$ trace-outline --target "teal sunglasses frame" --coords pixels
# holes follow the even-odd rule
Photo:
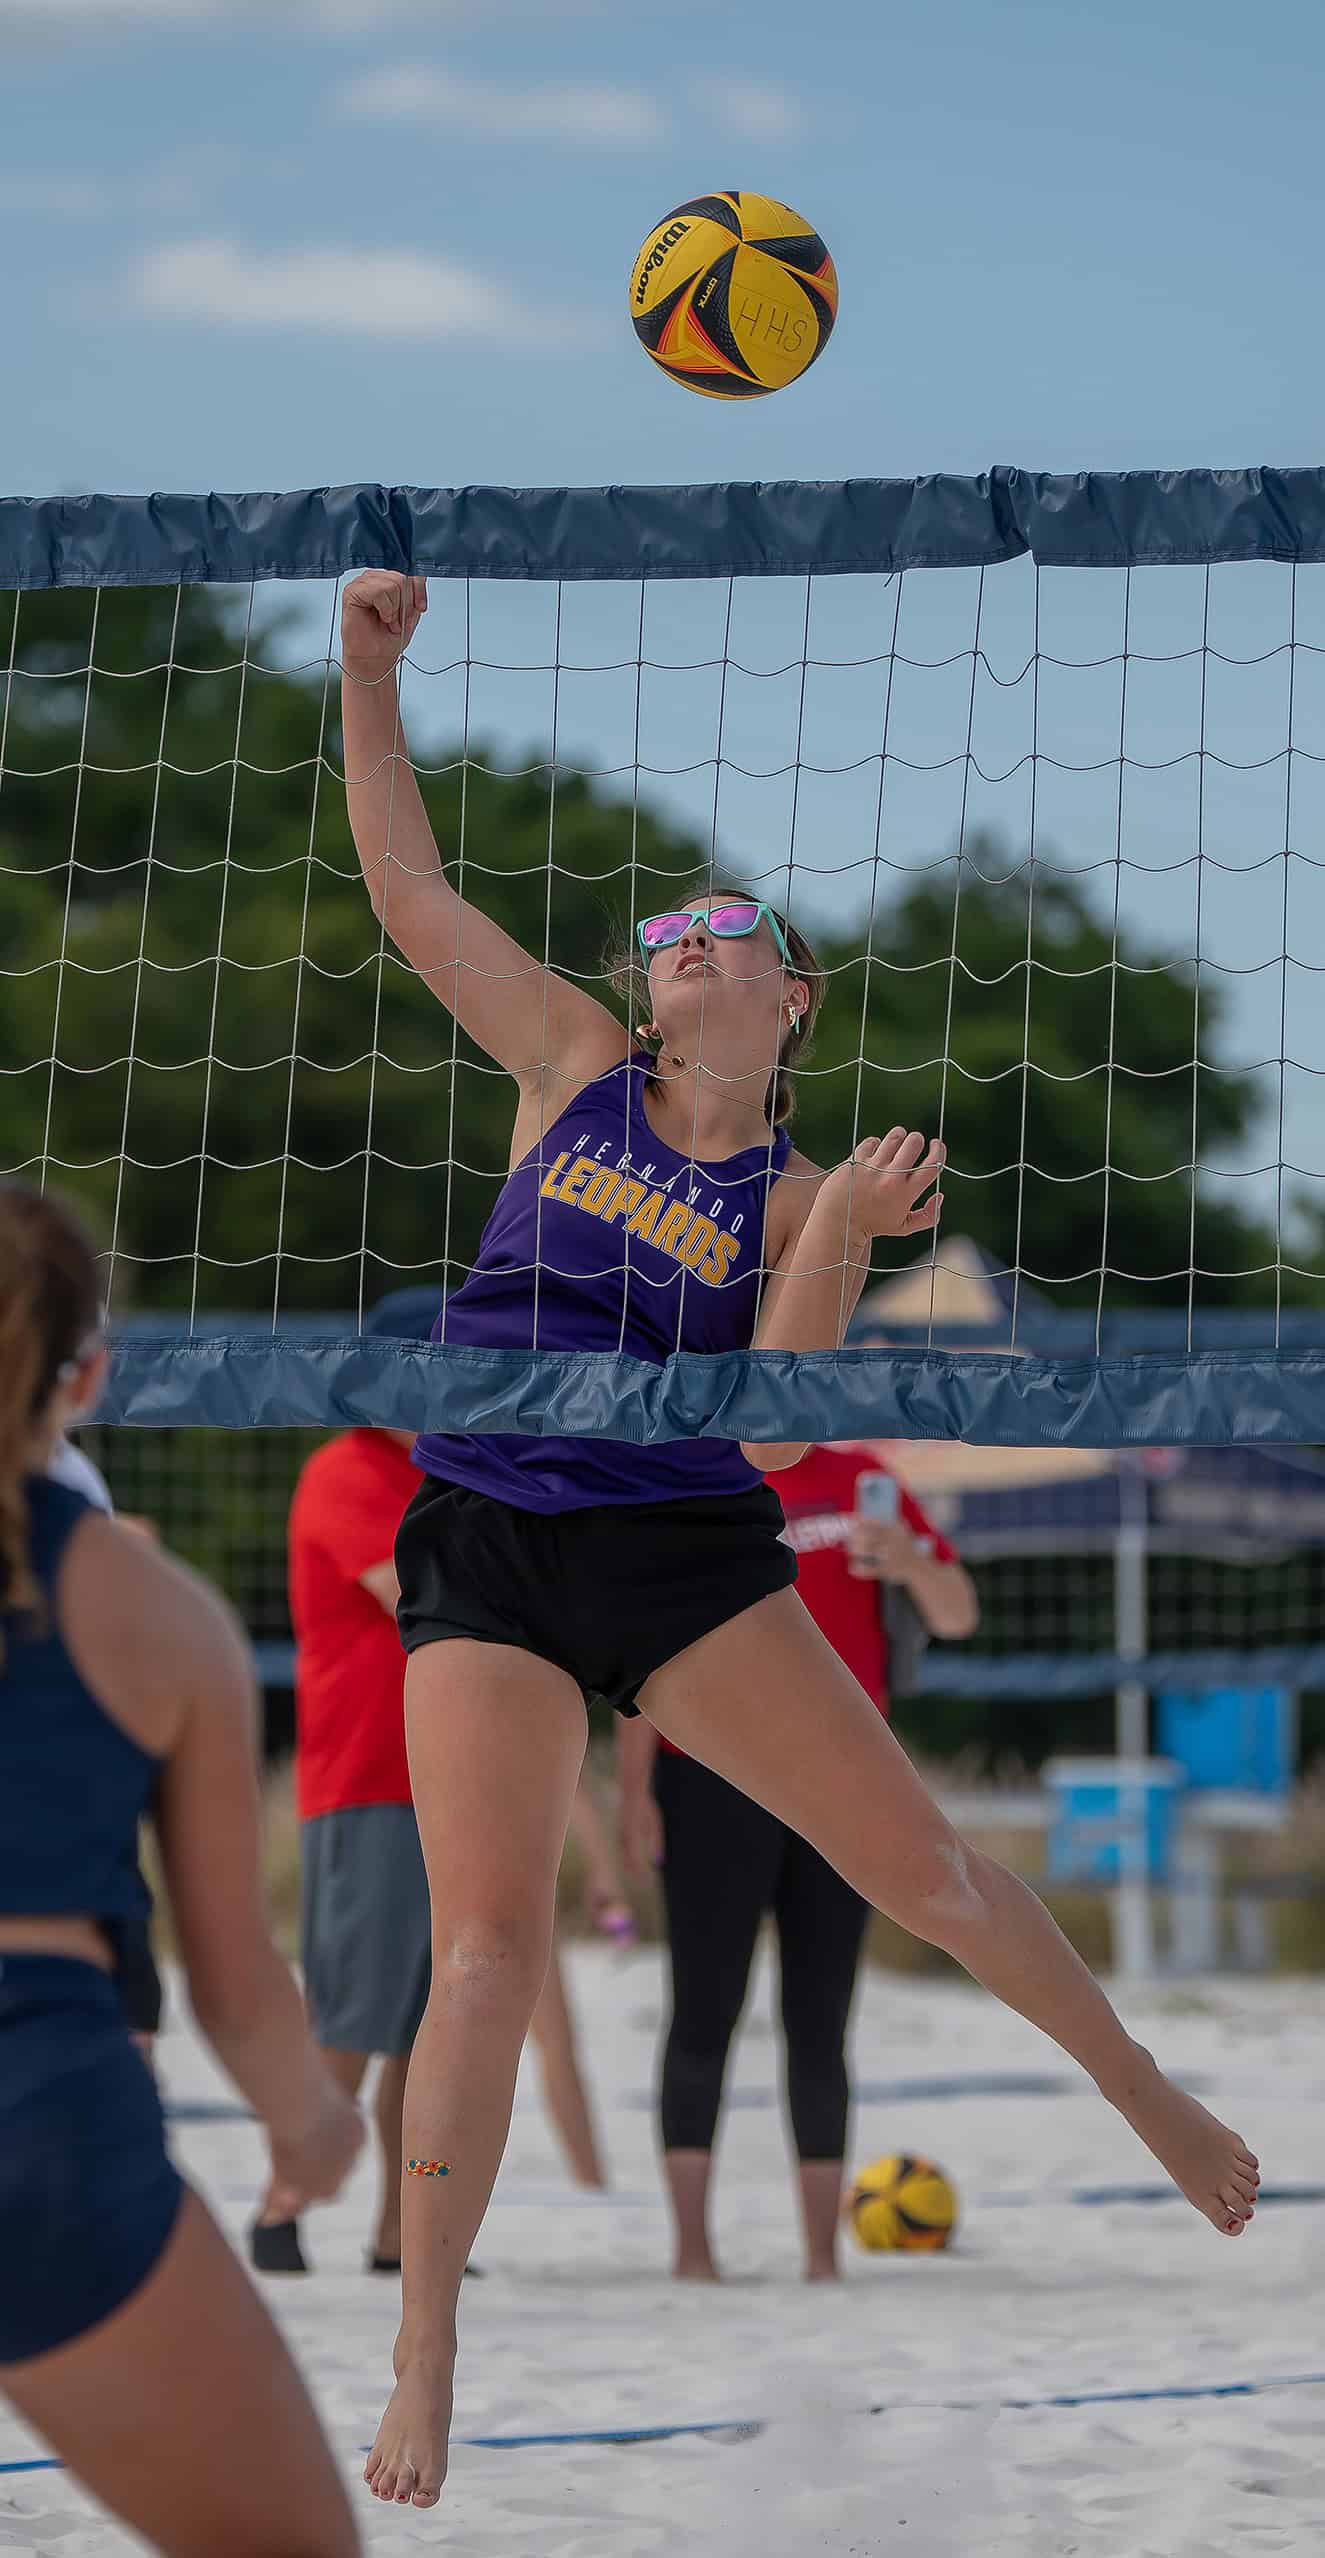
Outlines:
[[[657,950],[675,946],[682,936],[679,932],[673,940],[650,945],[644,939],[649,924],[661,921],[663,917],[684,916],[687,924],[701,923],[712,932],[715,939],[747,938],[756,930],[761,919],[769,924],[784,964],[794,966],[785,934],[776,915],[764,901],[734,897],[717,898],[687,910],[678,908],[661,910],[659,914],[641,920],[636,927],[637,940],[646,965]],[[710,922],[711,911],[715,908],[720,911],[734,905],[749,905],[753,910],[751,923],[735,931],[715,931]]]

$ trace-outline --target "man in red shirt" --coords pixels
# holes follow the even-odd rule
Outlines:
[[[741,2012],[762,1917],[772,1910],[778,1930],[788,2103],[797,2153],[807,2279],[835,2276],[848,2101],[844,2038],[869,1907],[804,1839],[701,1764],[674,1750],[643,1716],[619,1728],[623,1848],[636,1874],[661,1866],[672,1968],[673,2010],[662,2060],[660,2103],[662,2141],[675,2230],[674,2272],[682,2279],[717,2279],[707,2219],[712,2150],[730,2041]],[[867,1516],[860,1500],[860,1478],[886,1472],[863,1450],[815,1446],[775,1479],[798,1564],[798,1589],[813,1618],[881,1712],[888,1712],[889,1612],[899,1601],[913,1608],[923,1630],[954,1639],[973,1633],[979,1614],[973,1585],[953,1549],[899,1484],[892,1520]]]
[[[296,1642],[296,1800],[301,1825],[303,1970],[313,2031],[342,2087],[356,2095],[372,2055],[383,2055],[375,2108],[381,2158],[382,2194],[370,2269],[398,2269],[402,2110],[409,2055],[427,1997],[430,1974],[430,1908],[406,1756],[403,1701],[404,1658],[394,1618],[398,1586],[392,1556],[397,1525],[421,1478],[409,1455],[414,1433],[360,1428],[329,1440],[310,1457],[298,1479],[287,1528],[290,1607]],[[306,2267],[288,2196],[272,2186],[251,2233],[252,2262],[265,2272],[304,2272]]]

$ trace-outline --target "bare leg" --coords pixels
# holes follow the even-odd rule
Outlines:
[[[840,2270],[837,2251],[843,2184],[843,2162],[802,2159],[798,2164],[799,2193],[805,2244],[805,2276],[811,2281],[839,2278]]]
[[[374,2253],[383,2259],[399,2258],[401,2250],[401,2187],[403,2167],[403,2110],[409,2062],[409,2054],[389,2054],[383,2057],[375,2093],[375,2119],[380,2149],[381,2195]]]
[[[432,1978],[428,2003],[410,2059],[404,2113],[404,2156],[449,2162],[446,2176],[404,2175],[402,2182],[403,2309],[394,2358],[396,2385],[363,2474],[379,2499],[434,2505],[445,2477],[459,2286],[506,2142],[519,2057],[546,1974],[552,1940],[557,1872],[587,1731],[582,1696],[569,1677],[513,1647],[464,1640],[429,1645],[409,1656],[405,1694],[411,1775],[432,1905]]]
[[[664,2163],[674,2223],[674,2279],[715,2282],[720,2279],[708,2229],[708,2204],[712,2165],[712,2151],[671,2149],[664,2152]]]
[[[546,1976],[529,2028],[538,2052],[544,2103],[558,2135],[572,2178],[583,2186],[604,2190],[607,2184],[579,2060],[574,2022],[568,1999],[555,1935]]]
[[[1241,2139],[1163,2076],[1151,2056],[1126,2033],[1102,1991],[1035,1895],[1010,1873],[960,1840],[937,1808],[896,1740],[791,1590],[764,1599],[688,1649],[649,1680],[641,1701],[659,1729],[802,1832],[857,1890],[920,1937],[943,1947],[1009,2006],[1035,2023],[1084,2067],[1193,2203],[1224,2235],[1237,2236],[1251,2217],[1258,2180],[1257,2162]]]
[[[196,2195],[186,2195],[167,2248],[148,2279],[124,2307],[72,2344],[0,2373],[0,2389],[103,2504],[166,2558],[356,2558],[360,2543],[337,2470],[298,2372],[256,2292]]]

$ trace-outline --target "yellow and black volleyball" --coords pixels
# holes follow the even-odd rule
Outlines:
[[[648,353],[671,379],[709,397],[746,400],[782,388],[807,370],[829,339],[837,311],[838,287],[833,261],[822,239],[804,219],[771,197],[727,189],[683,203],[652,230],[633,266],[630,289],[634,330]]]
[[[881,2158],[860,2170],[849,2196],[845,2216],[859,2244],[868,2251],[934,2252],[948,2246],[956,2226],[958,2211],[956,2192],[942,2169],[927,2159],[905,2154]]]

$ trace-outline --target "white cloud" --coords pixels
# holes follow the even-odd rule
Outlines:
[[[467,132],[510,141],[548,141],[607,148],[630,148],[666,139],[675,120],[653,96],[636,86],[588,83],[515,86],[471,78],[428,63],[403,60],[348,80],[334,101],[342,112],[361,118]],[[782,143],[802,134],[805,119],[796,97],[775,86],[750,83],[737,71],[726,77],[715,75],[693,99],[694,111],[722,136],[762,145]]]
[[[660,139],[667,131],[667,119],[647,93],[634,88],[599,84],[547,84],[524,88],[472,79],[424,64],[401,63],[349,81],[336,102],[344,112],[366,118],[452,128],[508,140],[569,142],[609,148],[628,148]]]
[[[749,85],[735,74],[726,83],[716,82],[704,89],[703,100],[722,131],[737,138],[759,143],[776,143],[801,135],[805,121],[798,101],[787,92],[772,86]]]
[[[590,329],[579,319],[524,299],[513,287],[457,261],[410,251],[319,247],[270,253],[253,252],[220,238],[177,243],[147,253],[129,275],[130,298],[139,309],[154,315],[252,331],[297,331],[401,345],[450,342],[487,343],[517,353],[536,347],[593,343]]]

